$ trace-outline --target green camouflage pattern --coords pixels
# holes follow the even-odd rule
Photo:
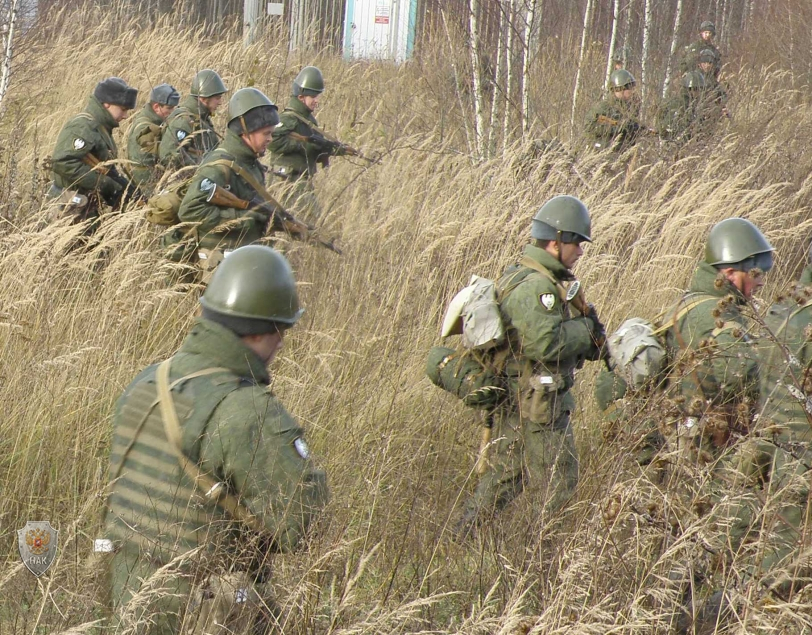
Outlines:
[[[155,172],[159,164],[159,146],[164,123],[160,116],[155,113],[149,102],[133,117],[127,138],[127,159],[133,163],[130,167],[133,180],[144,192],[148,192],[160,176]]]
[[[505,295],[500,302],[502,318],[507,330],[507,358],[504,369],[507,398],[493,413],[493,439],[500,439],[491,450],[488,470],[482,475],[474,495],[468,500],[461,523],[472,526],[485,514],[500,510],[522,491],[525,481],[546,486],[547,504],[552,510],[563,503],[574,488],[578,478],[578,462],[568,416],[575,410],[575,402],[570,392],[574,382],[574,371],[587,359],[595,359],[598,353],[592,337],[592,321],[583,317],[573,317],[556,282],[539,272],[520,265],[509,268],[497,284]],[[529,244],[524,250],[525,255],[548,270],[557,282],[572,280],[572,274],[551,253]]]
[[[747,398],[758,400],[758,363],[751,323],[742,315],[742,307],[746,301],[739,291],[719,274],[713,266],[702,262],[696,270],[688,292],[679,303],[664,316],[667,321],[689,301],[706,297],[717,299],[700,303],[686,313],[667,331],[666,338],[670,359],[676,360],[680,349],[707,350],[710,343],[713,352],[706,356],[699,356],[689,365],[692,371],[679,378],[679,389],[688,405],[697,398],[714,406],[732,406]]]
[[[199,319],[172,361],[170,381],[214,366],[224,371],[192,379],[172,388],[182,421],[182,451],[205,472],[215,476],[267,530],[263,548],[250,542],[257,537],[197,491],[167,446],[160,410],[154,407],[156,365],[145,369],[124,392],[115,409],[111,455],[111,476],[117,472],[128,445],[136,438],[112,487],[105,516],[105,535],[119,547],[109,561],[112,605],[120,612],[152,574],[178,556],[200,546],[204,553],[180,565],[177,573],[161,579],[162,591],[133,609],[156,620],[145,632],[166,634],[179,632],[180,614],[188,596],[191,579],[207,575],[212,553],[223,571],[232,566],[266,576],[268,571],[267,552],[295,549],[313,519],[329,498],[325,474],[314,466],[303,438],[303,430],[268,389],[269,375],[262,361],[232,332],[213,322]]]
[[[720,51],[714,44],[700,38],[684,48],[681,56],[679,67],[680,72],[684,74],[698,69],[699,55],[703,50],[711,50],[714,54],[714,58],[712,73],[713,77],[717,80],[721,70],[722,62],[722,57]]]
[[[204,157],[217,146],[219,139],[214,127],[209,110],[194,96],[188,95],[170,115],[167,119],[159,148],[159,155],[161,163],[169,170],[176,170],[182,167],[200,164]]]
[[[639,102],[631,103],[609,95],[590,110],[585,123],[585,131],[588,136],[595,141],[595,146],[604,149],[621,150],[632,146],[638,139],[643,129],[639,119]],[[603,123],[599,121],[602,116],[617,123]]]
[[[666,100],[658,109],[656,130],[661,139],[685,142],[700,135],[710,133],[718,121],[720,116],[719,110],[714,103],[714,96],[706,90],[701,91],[698,95],[692,95],[689,90],[683,88],[680,93]]]
[[[112,136],[113,130],[118,127],[118,123],[95,97],[90,97],[84,111],[66,122],[58,135],[52,157],[52,173],[54,185],[60,189],[75,189],[85,195],[97,190],[106,201],[115,197],[124,189],[119,183],[98,171],[94,171],[81,159],[90,153],[101,162],[116,159],[118,155],[116,144]]]
[[[182,223],[197,223],[194,232],[201,247],[208,249],[232,249],[255,242],[264,235],[265,227],[257,218],[245,210],[220,207],[207,202],[212,184],[228,189],[233,195],[248,201],[260,196],[249,184],[225,165],[209,165],[215,161],[225,159],[234,161],[242,168],[250,173],[260,184],[264,184],[264,170],[253,150],[248,147],[235,132],[228,130],[223,141],[215,150],[208,154],[191,181],[182,201],[178,216]]]

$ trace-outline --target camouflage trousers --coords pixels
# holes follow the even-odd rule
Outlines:
[[[460,524],[461,531],[467,530],[462,525],[474,526],[489,516],[499,512],[526,489],[543,500],[545,509],[551,512],[558,510],[572,494],[578,482],[579,463],[568,412],[563,412],[553,424],[542,425],[521,420],[517,412],[507,413],[497,413],[494,417],[491,446],[488,451],[487,468],[481,476],[475,491],[466,504]]]
[[[756,437],[744,440],[722,458],[716,472],[712,525],[716,531],[707,541],[730,559],[736,559],[744,564],[749,578],[760,581],[764,587],[783,597],[793,589],[797,590],[805,583],[802,579],[812,577],[812,542],[808,536],[803,545],[804,529],[810,516],[810,477],[812,466],[812,446],[807,442],[795,442],[790,434],[778,438]]]
[[[284,177],[277,175],[275,179],[275,185],[274,189],[279,195],[281,205],[299,219],[309,223],[316,223],[322,215],[322,210],[311,179],[304,175],[297,177]]]

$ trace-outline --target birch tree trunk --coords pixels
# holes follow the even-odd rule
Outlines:
[[[506,79],[505,84],[503,130],[502,141],[503,150],[508,145],[512,131],[513,111],[513,100],[515,84],[514,56],[516,25],[515,16],[518,10],[518,6],[514,6],[519,0],[508,0],[508,5],[506,14],[507,34],[507,40],[505,49],[506,57]]]
[[[571,137],[575,137],[575,123],[577,103],[581,82],[581,77],[583,65],[585,57],[587,40],[594,4],[593,0],[588,0],[585,8],[580,50],[572,101],[571,122]]]
[[[449,57],[455,81],[456,94],[462,114],[462,120],[468,149],[470,154],[474,153],[476,140],[475,135],[471,132],[468,116],[468,111],[462,97],[464,91],[458,68],[453,50],[449,50]],[[447,40],[449,44],[453,41],[451,37],[447,22],[445,11],[441,9],[440,13]]]
[[[2,71],[0,71],[0,107],[1,107],[7,92],[10,80],[14,40],[20,5],[20,0],[10,0],[5,29]]]
[[[504,97],[504,93],[502,89],[503,58],[505,46],[505,41],[507,37],[506,28],[508,28],[504,12],[500,12],[500,25],[497,44],[497,48],[492,86],[491,111],[486,144],[489,154],[496,150],[497,141],[496,136],[496,124],[498,116],[500,112],[500,102],[504,105],[503,108],[507,107]]]
[[[485,97],[482,84],[482,67],[479,49],[480,40],[479,25],[479,0],[469,0],[468,6],[469,12],[469,50],[471,58],[474,111],[474,134],[478,159],[487,159],[487,150],[485,134],[485,111],[484,107]]]
[[[261,12],[262,0],[244,0],[243,19],[243,43],[244,47],[248,47],[256,41],[259,29],[259,22],[261,18]],[[220,7],[216,6],[220,3],[215,3],[214,11],[217,12]]]
[[[617,36],[620,8],[620,0],[614,0],[613,9],[611,34],[608,58],[607,61],[604,85],[608,85],[613,66],[613,59],[617,43]]]
[[[534,39],[534,29],[536,16],[537,4],[540,0],[529,0],[526,6],[523,45],[522,72],[521,97],[521,129],[523,134],[527,133],[529,129],[529,79],[531,54],[533,54],[532,47],[532,43]]]
[[[647,102],[647,98],[649,90],[648,84],[650,79],[649,70],[649,60],[652,20],[652,0],[645,0],[644,11],[643,39],[642,46],[642,64],[641,77],[642,89],[641,93],[644,106]]]
[[[678,43],[678,35],[681,27],[683,8],[683,0],[677,0],[676,13],[675,12],[674,28],[669,57],[666,68],[664,82],[662,92],[662,97],[665,98],[671,81],[671,76]]]

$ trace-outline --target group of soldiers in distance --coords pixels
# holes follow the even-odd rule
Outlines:
[[[284,222],[287,206],[317,219],[311,180],[319,164],[353,150],[322,134],[313,115],[325,83],[318,69],[306,66],[294,80],[291,100],[280,116],[275,105],[257,88],[241,88],[229,99],[226,136],[220,141],[210,121],[228,89],[217,73],[207,69],[196,74],[185,101],[171,85],[157,86],[131,126],[127,143],[131,172],[118,171],[112,131],[136,105],[137,91],[116,77],[98,83],[84,111],[64,124],[52,158],[54,181],[50,195],[92,235],[102,220],[103,204],[119,209],[127,199],[165,195],[155,184],[157,169],[186,169],[194,174],[176,194],[178,227],[166,234],[184,258],[196,258],[207,277],[200,315],[176,355],[139,373],[116,403],[110,457],[110,486],[99,549],[107,560],[112,612],[125,624],[152,633],[266,632],[283,629],[270,586],[273,553],[295,549],[329,498],[326,476],[315,464],[301,427],[270,390],[269,367],[282,346],[284,335],[302,317],[293,271],[284,256],[257,240]],[[586,360],[610,362],[598,379],[597,396],[609,419],[627,426],[639,425],[633,399],[669,387],[679,393],[678,414],[666,421],[661,416],[644,435],[639,465],[650,465],[671,446],[718,482],[733,483],[740,495],[713,500],[719,534],[708,539],[723,560],[760,533],[765,547],[748,568],[742,584],[757,583],[767,592],[787,600],[806,582],[810,572],[798,554],[809,497],[808,472],[812,463],[807,370],[812,360],[807,338],[812,320],[810,293],[800,287],[774,305],[763,320],[751,319],[746,309],[773,263],[773,248],[758,228],[745,219],[731,218],[714,226],[689,289],[669,312],[663,329],[671,363],[648,383],[638,384],[609,358],[604,324],[576,286],[572,270],[592,238],[590,211],[577,197],[557,196],[542,205],[530,224],[531,243],[496,283],[506,342],[482,356],[460,355],[456,348],[433,347],[426,366],[433,381],[487,411],[489,434],[476,487],[453,528],[458,541],[470,540],[522,491],[542,492],[545,509],[565,509],[577,485],[579,464],[572,426],[574,375]],[[710,587],[707,602],[690,600],[680,627],[685,633],[730,615],[723,591]],[[267,194],[262,156],[270,150],[273,176],[286,186],[284,207]],[[760,531],[763,507],[777,500],[780,508],[769,531]],[[653,468],[646,478],[661,478]]]
[[[641,103],[636,90],[636,81],[633,75],[623,67],[623,55],[615,54],[613,71],[610,75],[607,89],[609,94],[591,110],[587,117],[585,131],[593,141],[594,148],[621,151],[630,147],[644,135],[652,134],[669,141],[684,142],[712,129],[713,124],[723,117],[729,117],[726,91],[719,79],[721,68],[721,54],[713,41],[716,32],[714,23],[705,20],[700,26],[699,39],[685,48],[679,65],[680,75],[680,91],[660,105],[656,118],[656,126],[652,128],[643,125],[640,120]]]

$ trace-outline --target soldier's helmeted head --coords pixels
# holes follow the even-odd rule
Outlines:
[[[228,90],[224,82],[218,73],[211,69],[203,69],[195,74],[192,80],[190,88],[190,95],[198,98],[198,101],[208,109],[210,113],[214,113],[221,104],[223,100],[223,96]]]
[[[311,112],[315,110],[318,105],[318,99],[325,89],[325,85],[322,73],[316,66],[307,66],[301,70],[294,80],[292,86],[292,95],[300,100]]]
[[[533,218],[531,228],[531,237],[535,240],[537,245],[553,253],[566,268],[571,268],[582,254],[581,242],[591,242],[591,219],[586,205],[576,197],[565,195],[559,195],[546,202],[538,211]]]
[[[93,93],[94,97],[105,107],[117,123],[121,121],[127,116],[127,112],[135,108],[137,101],[138,90],[128,85],[125,80],[117,77],[109,77],[99,82],[96,86]]]
[[[280,120],[277,107],[265,94],[255,88],[250,87],[237,90],[229,101],[228,110],[228,128],[242,137],[244,142],[259,156],[263,156],[272,138],[272,132]]]
[[[686,73],[683,77],[681,83],[683,92],[694,97],[699,96],[705,89],[707,85],[706,79],[703,73],[697,70]]]
[[[716,34],[716,30],[714,22],[709,21],[703,21],[700,25],[699,32],[702,39],[708,41],[712,40]]]
[[[704,261],[717,269],[748,299],[754,292],[763,285],[763,277],[773,266],[774,259],[773,255],[774,249],[762,232],[750,221],[740,218],[730,218],[717,223],[710,231],[706,245]]]
[[[632,92],[636,86],[636,81],[633,75],[628,70],[622,69],[613,71],[610,75],[607,87],[615,98],[626,100],[632,99]]]
[[[713,73],[714,66],[716,62],[716,56],[713,50],[709,49],[704,49],[699,53],[698,60],[698,65],[701,72],[705,75],[706,79]]]
[[[262,245],[248,245],[237,249],[227,256],[218,267],[200,300],[203,318],[220,324],[239,336],[269,364],[281,344],[282,333],[297,323],[305,310],[300,307],[294,274],[286,258],[270,247]],[[256,350],[258,348],[268,352],[268,357]]]

